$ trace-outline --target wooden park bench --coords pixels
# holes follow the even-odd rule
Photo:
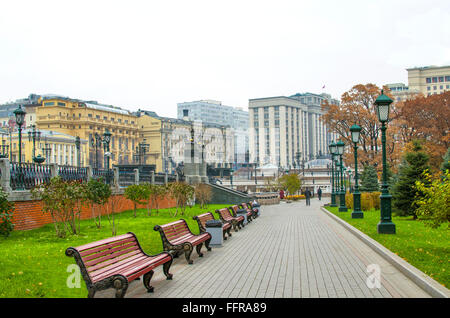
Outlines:
[[[65,253],[68,256],[73,256],[77,264],[86,283],[89,298],[94,297],[96,291],[112,288],[116,289],[116,298],[123,298],[131,281],[138,279],[143,275],[143,283],[148,292],[153,292],[154,288],[150,285],[150,281],[153,275],[153,269],[160,265],[163,265],[163,270],[168,280],[172,279],[172,275],[169,271],[173,258],[169,253],[165,252],[152,256],[144,253],[134,233],[130,232],[126,234],[94,242],[77,247],[68,247]]]
[[[234,205],[229,207],[230,211],[234,214],[232,215],[236,217],[238,216],[238,210],[242,210],[241,209],[246,211],[247,221],[249,224],[252,220],[252,211],[250,210],[245,209],[238,205]]]
[[[161,236],[164,251],[171,251],[174,257],[178,257],[180,253],[184,251],[188,264],[193,264],[193,262],[190,258],[194,245],[199,256],[202,257],[201,248],[204,242],[208,251],[210,251],[209,243],[211,240],[211,235],[207,232],[201,233],[198,235],[194,235],[190,230],[185,220],[181,218],[180,220],[163,225],[155,225],[154,230],[159,232]]]
[[[252,214],[252,220],[258,217],[258,210],[256,208],[252,208],[251,203],[242,203],[241,206],[244,210],[245,209]]]
[[[226,208],[219,209],[215,211],[215,212],[219,214],[220,219],[225,223],[231,223],[231,224],[236,232],[240,229],[241,229],[241,225],[243,224],[244,218],[243,216],[233,217],[230,212],[228,208],[224,207]]]
[[[214,220],[214,215],[210,212],[209,212],[196,216],[192,218],[198,222],[198,224],[200,233],[206,232],[206,222],[210,220]],[[223,231],[223,239],[227,241],[227,233],[231,238],[232,234],[230,232],[232,227],[231,223],[227,222],[224,222],[222,227]]]

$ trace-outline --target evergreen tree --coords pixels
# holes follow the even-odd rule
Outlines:
[[[374,166],[370,165],[365,165],[362,173],[361,178],[360,191],[363,192],[374,192],[379,191],[379,187],[378,178],[377,172]]]
[[[429,157],[422,149],[422,147],[418,141],[413,141],[413,150],[406,153],[399,168],[398,179],[392,190],[393,202],[393,212],[398,215],[403,216],[413,215],[414,219],[417,219],[416,210],[419,207],[413,202],[417,198],[424,195],[418,192],[415,186],[416,181],[423,182],[426,186],[430,183],[425,177],[423,173],[431,168],[428,166]]]

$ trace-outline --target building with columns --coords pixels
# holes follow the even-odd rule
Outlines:
[[[327,94],[299,93],[288,97],[284,96],[249,99],[249,116],[250,128],[249,139],[250,161],[260,165],[272,164],[282,168],[293,168],[298,167],[305,162],[328,154],[328,144],[332,141],[334,136],[329,132],[324,124],[320,119],[322,114],[321,103],[326,99],[330,103],[336,104],[340,103]]]

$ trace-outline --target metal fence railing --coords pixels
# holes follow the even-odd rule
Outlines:
[[[86,167],[63,166],[62,166],[58,166],[58,174],[63,180],[68,181],[87,181],[88,179],[88,172]]]
[[[49,182],[51,178],[51,171],[50,166],[46,165],[42,165],[33,163],[22,163],[10,162],[10,186],[12,190],[29,190],[38,185]]]

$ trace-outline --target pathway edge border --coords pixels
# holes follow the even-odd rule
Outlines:
[[[321,210],[327,215],[332,218],[357,237],[361,240],[390,263],[422,289],[433,297],[438,298],[450,298],[450,291],[444,286],[440,284],[432,278],[413,266],[391,251],[367,235],[332,213],[327,210],[321,205]]]

